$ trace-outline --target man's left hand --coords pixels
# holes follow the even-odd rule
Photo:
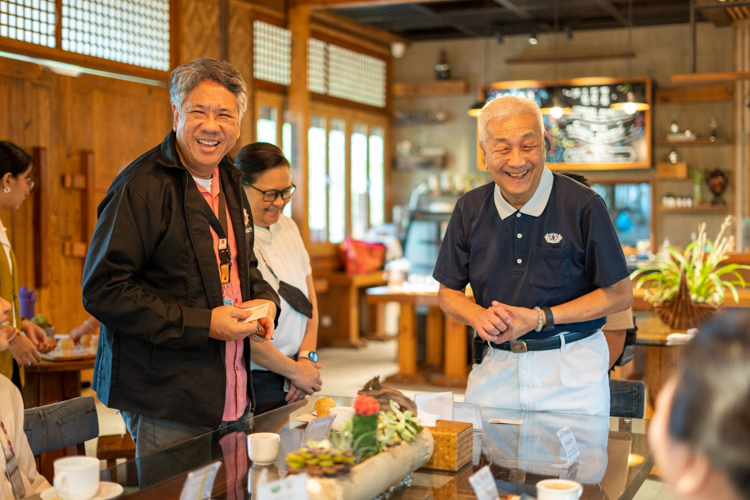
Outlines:
[[[274,329],[274,323],[276,316],[277,308],[275,303],[271,301],[262,299],[256,299],[250,301],[244,302],[237,307],[244,309],[246,309],[259,306],[265,304],[269,304],[268,312],[265,318],[258,318],[258,322],[265,332],[264,337],[267,340],[272,340]]]
[[[515,340],[537,328],[539,319],[537,311],[533,309],[519,307],[509,306],[493,300],[492,305],[494,309],[507,311],[512,320],[512,326],[498,336],[494,342],[499,343],[507,341]]]
[[[29,320],[22,320],[21,328],[37,350],[43,353],[47,353],[55,349],[51,345],[47,343],[47,336],[43,329]]]

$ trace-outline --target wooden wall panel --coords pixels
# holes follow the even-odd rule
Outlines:
[[[85,191],[64,189],[61,182],[63,174],[85,174],[81,170],[81,151],[88,150],[94,152],[96,180],[95,202],[99,203],[119,168],[160,143],[172,126],[168,91],[164,88],[88,75],[75,78],[56,75],[33,64],[0,58],[0,109],[10,110],[0,116],[0,140],[10,140],[30,152],[35,147],[47,147],[49,172],[48,257],[49,286],[37,290],[37,312],[47,315],[60,333],[65,333],[88,317],[82,307],[81,290],[83,259],[63,257],[63,242],[86,240],[82,208]],[[0,217],[7,228],[18,259],[20,284],[34,288],[33,198],[29,197],[19,209],[13,212],[1,211]]]
[[[233,1],[230,6],[231,12],[229,24],[229,60],[241,74],[248,86],[248,107],[241,123],[240,137],[230,155],[235,156],[244,145],[254,142],[255,107],[254,103],[253,72],[253,13],[252,6],[244,2]]]
[[[192,61],[203,56],[216,58],[220,57],[219,17],[220,5],[218,0],[182,0],[180,4],[181,8],[180,15],[182,22],[180,39],[181,43],[180,52],[180,64]]]

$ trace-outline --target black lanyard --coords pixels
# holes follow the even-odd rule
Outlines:
[[[218,220],[207,200],[204,207],[210,225],[218,236],[219,240],[218,250],[220,264],[221,284],[227,284],[230,282],[231,254],[228,243],[227,228],[226,205],[224,195],[221,186],[221,181],[218,177],[219,187],[219,216]]]

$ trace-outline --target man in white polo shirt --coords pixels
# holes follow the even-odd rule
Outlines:
[[[439,305],[447,314],[472,327],[493,349],[486,350],[482,364],[475,365],[469,377],[465,400],[486,406],[603,415],[609,415],[608,347],[601,329],[607,315],[627,309],[632,301],[632,289],[624,256],[604,203],[595,192],[573,180],[550,172],[544,165],[545,155],[543,118],[535,102],[515,96],[503,96],[486,105],[479,119],[480,144],[493,182],[469,192],[458,201],[444,238],[433,276],[440,282]],[[463,293],[469,283],[472,287],[476,304]]]

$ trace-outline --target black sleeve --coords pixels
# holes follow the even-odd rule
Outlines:
[[[584,209],[581,224],[585,254],[585,273],[598,288],[603,288],[613,285],[629,276],[627,265],[620,243],[604,202],[600,196],[594,196]]]
[[[454,209],[441,245],[433,274],[434,279],[450,289],[461,290],[465,288],[469,282],[469,250],[466,239],[463,224],[463,213],[459,202]]]
[[[82,294],[84,309],[105,325],[116,325],[116,331],[165,347],[179,349],[205,345],[209,336],[211,309],[188,307],[164,300],[160,296],[146,291],[136,280],[138,273],[148,264],[160,241],[165,229],[161,225],[145,201],[135,190],[125,185],[107,194],[100,207],[99,216],[85,261],[82,282]]]

